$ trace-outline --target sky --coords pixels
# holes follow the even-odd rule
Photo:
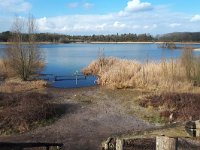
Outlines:
[[[153,35],[163,34],[173,32],[196,32],[200,31],[200,0],[0,0],[0,32],[10,30],[15,16],[19,16],[22,18],[26,18],[31,13],[36,19],[38,27],[38,32],[58,33],[72,35],[91,35],[96,34],[137,33],[135,34],[149,33]]]

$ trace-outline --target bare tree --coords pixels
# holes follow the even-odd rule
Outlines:
[[[23,20],[22,18],[16,17],[12,27],[12,36],[11,40],[12,44],[10,45],[6,51],[6,62],[8,62],[8,66],[13,69],[14,72],[23,80],[27,80],[29,79],[31,75],[35,74],[41,71],[42,65],[44,62],[42,57],[42,53],[37,44],[36,41],[35,33],[37,28],[35,18],[31,15],[30,14],[27,20],[28,21]],[[26,42],[24,42],[24,34],[25,32],[27,36],[26,38]]]

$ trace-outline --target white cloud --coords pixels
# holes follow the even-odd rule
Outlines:
[[[145,29],[149,29],[151,27],[149,25],[145,25],[144,28]]]
[[[98,25],[96,27],[97,30],[101,30],[102,31],[106,29],[104,28],[108,25],[105,23]]]
[[[191,19],[190,21],[193,22],[200,21],[200,15],[194,15]]]
[[[75,8],[79,7],[79,3],[77,2],[73,2],[66,5],[70,8]]]
[[[94,5],[94,4],[86,2],[86,3],[83,4],[83,7],[87,9],[89,9],[93,7]]]
[[[152,28],[157,28],[159,26],[157,24],[153,24]]]
[[[113,27],[119,28],[123,28],[126,27],[126,24],[121,23],[117,21],[115,21],[113,25]]]
[[[112,15],[67,15],[63,16],[60,16],[49,18],[44,17],[37,20],[40,33],[41,32],[52,32],[67,33],[71,34],[76,33],[85,33],[102,31],[109,30],[111,27],[113,23],[110,22],[114,22],[112,20]]]
[[[154,25],[144,25],[143,28],[146,29],[151,30],[157,28],[157,24],[152,24]]]
[[[188,22],[189,15],[178,13],[172,13],[172,12],[154,9],[153,11],[143,13],[131,14],[124,16],[119,16],[118,13],[109,14],[101,15],[68,15],[52,17],[47,17],[39,18],[38,20],[39,32],[56,32],[66,34],[102,34],[125,33],[147,33],[160,34],[168,32],[183,31],[192,31],[198,29],[198,25],[194,23]],[[169,22],[173,22],[170,25]],[[181,26],[182,23],[185,26]]]
[[[84,2],[71,2],[73,3],[69,3],[67,4],[68,8],[73,8],[71,9],[76,8],[83,7],[81,8],[89,9],[93,7],[94,5],[94,4],[87,2],[82,3]]]
[[[42,17],[37,19],[38,25],[38,32],[46,32],[68,34],[75,35],[79,34],[80,35],[102,34],[125,33],[138,33],[136,34],[144,33],[159,34],[171,32],[175,32],[188,31],[192,32],[195,31],[199,31],[199,22],[195,22],[200,15],[195,15],[191,22],[187,20],[191,20],[191,14],[187,14],[183,13],[170,11],[167,7],[152,6],[150,3],[136,0],[129,0],[129,2],[125,8],[120,12],[126,12],[126,15],[119,15],[119,11],[105,14],[91,14],[75,15],[77,14],[70,15],[66,15],[50,17]],[[13,19],[8,17],[6,18],[0,19],[0,30],[2,31],[9,30],[12,20]],[[91,7],[89,4],[85,5],[87,7],[83,7],[86,1],[82,1],[77,3],[70,6],[76,9],[76,7],[84,9]],[[25,0],[15,0],[18,1],[25,2]],[[134,11],[136,13],[130,13]],[[145,11],[150,10],[152,11]]]
[[[168,25],[172,28],[174,28],[182,25],[179,23],[172,23]]]
[[[134,25],[130,27],[133,29],[139,29],[141,27],[138,25]]]
[[[31,9],[31,4],[25,0],[0,0],[0,12],[9,12],[14,13],[25,12]]]
[[[119,14],[120,15],[124,15],[128,14],[132,12],[139,12],[143,11],[152,10],[153,8],[151,3],[146,2],[142,2],[139,0],[130,0],[127,4],[127,5],[124,10],[120,11]]]

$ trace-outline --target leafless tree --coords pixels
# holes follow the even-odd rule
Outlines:
[[[6,53],[6,62],[8,62],[8,66],[13,69],[14,72],[23,80],[27,80],[29,79],[31,75],[38,73],[41,69],[44,63],[44,60],[42,56],[42,52],[38,47],[36,40],[35,34],[37,28],[36,21],[32,15],[29,15],[27,21],[19,17],[16,17],[13,24],[12,29],[12,36],[11,40],[12,44],[7,48]],[[27,36],[26,38],[27,42],[24,42],[24,34],[25,32]]]

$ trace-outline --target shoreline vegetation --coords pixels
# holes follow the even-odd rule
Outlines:
[[[184,47],[181,57],[176,59],[170,59],[168,60],[164,59],[159,62],[152,61],[148,61],[143,63],[133,60],[122,59],[114,57],[105,57],[105,55],[101,54],[98,59],[90,63],[87,67],[82,70],[85,75],[95,75],[98,77],[97,82],[98,84],[107,89],[117,90],[121,89],[134,90],[138,90],[142,91],[146,93],[140,95],[136,102],[130,102],[129,107],[134,107],[131,105],[140,105],[140,107],[149,113],[147,116],[140,117],[149,122],[156,123],[164,123],[182,122],[190,120],[195,120],[199,119],[200,112],[198,104],[200,96],[199,94],[200,90],[200,65],[199,56],[195,56],[193,53],[194,48],[190,47]]]
[[[199,80],[200,72],[199,61],[198,57],[194,56],[192,52],[194,50],[190,47],[186,47],[183,51],[182,57],[178,59],[174,59],[166,60],[164,59],[160,62],[156,62],[152,61],[152,62],[147,61],[146,63],[141,63],[137,61],[133,60],[122,59],[113,57],[106,57],[103,55],[96,60],[90,63],[87,67],[82,70],[85,75],[96,75],[98,78],[97,83],[104,86],[114,89],[132,88],[141,89],[145,89],[153,91],[183,91],[181,92],[188,91],[192,91],[199,90],[200,78]]]

